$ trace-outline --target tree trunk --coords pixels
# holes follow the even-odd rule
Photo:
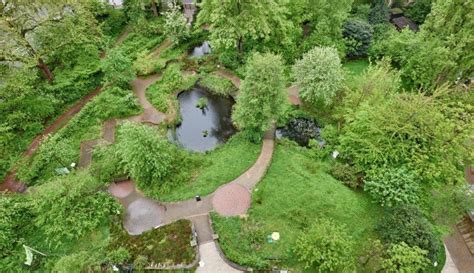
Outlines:
[[[239,53],[243,53],[243,38],[240,36],[238,40],[237,47]]]
[[[153,12],[154,16],[158,16],[158,12],[157,7],[155,0],[152,0],[151,3],[151,8]]]
[[[42,58],[39,58],[38,61],[37,67],[42,71],[44,75],[47,79],[49,83],[53,83],[52,82],[54,78],[54,76],[53,74],[49,68],[44,62]]]

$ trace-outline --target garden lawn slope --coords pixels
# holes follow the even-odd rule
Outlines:
[[[356,252],[355,256],[360,256],[364,246],[373,235],[373,228],[381,213],[378,207],[370,201],[366,194],[353,191],[325,172],[326,164],[309,157],[307,150],[288,144],[279,144],[275,152],[272,164],[266,176],[257,186],[253,193],[253,203],[249,213],[249,219],[213,217],[215,231],[219,234],[221,246],[227,257],[237,263],[249,266],[263,266],[276,265],[284,268],[288,267],[297,272],[302,272],[302,264],[298,262],[292,251],[298,235],[318,217],[329,217],[339,224],[345,224],[347,232],[351,235],[354,241]],[[268,235],[274,232],[280,232],[281,240],[271,243],[266,241]]]
[[[165,201],[177,201],[192,198],[197,194],[204,196],[213,192],[221,185],[229,182],[238,177],[254,164],[260,152],[261,144],[256,144],[249,141],[242,134],[238,133],[231,138],[224,145],[220,146],[213,150],[204,154],[197,153],[195,155],[202,164],[195,172],[190,182],[181,185],[175,188],[169,193],[160,196],[160,200]]]

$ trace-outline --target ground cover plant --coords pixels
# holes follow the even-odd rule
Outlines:
[[[165,265],[170,263],[170,265],[179,264],[187,265],[193,262],[195,258],[196,252],[195,248],[191,246],[190,242],[193,238],[191,223],[189,220],[180,220],[158,229],[154,229],[137,236],[130,236],[119,223],[120,219],[116,219],[111,226],[111,240],[108,249],[112,251],[119,249],[124,249],[129,254],[124,263],[129,263],[140,264],[145,267],[152,263]]]

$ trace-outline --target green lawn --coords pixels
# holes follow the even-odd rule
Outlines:
[[[198,161],[203,162],[197,170],[190,181],[175,188],[171,192],[161,196],[159,200],[170,201],[185,200],[193,197],[197,194],[206,195],[213,192],[221,185],[231,181],[239,176],[254,164],[260,152],[261,144],[252,143],[245,139],[242,134],[237,134],[230,139],[227,143],[205,154],[196,154]]]
[[[251,266],[262,267],[273,265],[293,269],[293,273],[303,271],[291,250],[298,235],[318,217],[330,217],[340,224],[345,224],[348,232],[354,239],[356,247],[356,256],[360,255],[364,245],[373,235],[373,228],[381,213],[377,205],[371,202],[366,194],[353,191],[326,173],[327,163],[323,163],[309,157],[303,148],[296,147],[291,144],[278,144],[274,156],[272,164],[266,176],[257,186],[253,194],[253,200],[248,219],[213,217],[215,231],[219,234],[221,246],[228,258],[240,264]],[[281,239],[275,243],[266,243],[266,236],[276,231],[280,233]]]
[[[356,60],[352,60],[347,62],[343,64],[343,68],[352,76],[357,76],[361,74],[367,69],[369,65],[369,61],[366,59],[360,59]]]

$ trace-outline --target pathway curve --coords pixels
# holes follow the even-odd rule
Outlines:
[[[31,157],[47,135],[55,132],[62,127],[83,108],[85,104],[91,100],[96,96],[101,93],[103,89],[101,87],[97,87],[97,88],[84,97],[78,101],[66,112],[62,114],[50,125],[41,133],[35,137],[26,150],[22,155],[22,157]],[[8,172],[3,181],[0,185],[0,192],[17,192],[22,193],[27,190],[27,186],[23,183],[17,180],[16,179],[16,166],[9,172]],[[117,39],[114,46],[121,44],[128,36],[129,32],[127,28]],[[99,57],[104,58],[105,56],[105,52]]]

